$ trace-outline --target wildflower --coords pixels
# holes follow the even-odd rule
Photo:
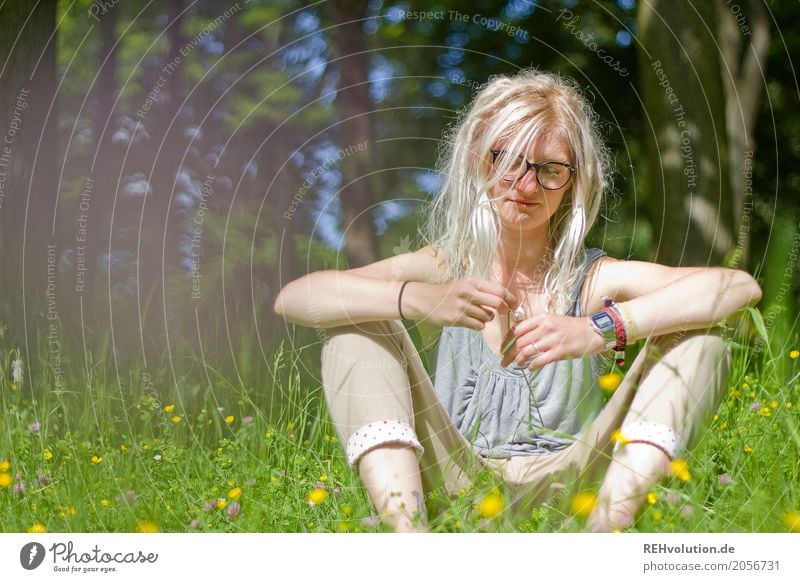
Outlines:
[[[156,461],[160,461],[162,459],[162,455],[158,454],[157,454],[153,456],[153,459]]]
[[[592,491],[583,491],[574,496],[571,501],[571,509],[573,513],[581,517],[587,517],[592,511],[597,503],[597,497]]]
[[[126,452],[128,449],[128,447],[124,444],[120,444],[119,448],[120,452]]]
[[[800,533],[800,512],[794,511],[795,512],[790,512],[783,515],[783,522],[791,532]]]
[[[800,358],[800,351],[796,350],[792,350],[791,352],[790,350],[789,357],[792,359],[797,359],[799,356]]]
[[[767,417],[771,416],[771,412],[769,407],[765,406],[760,409],[759,408],[758,414],[761,416]]]
[[[779,403],[777,401],[773,400],[769,403],[770,408],[774,409],[777,408]]]
[[[34,433],[38,433],[41,429],[41,425],[38,421],[34,421],[29,424],[28,427],[29,430]]]
[[[216,500],[208,500],[210,501],[206,501],[202,509],[202,511],[206,513],[210,513],[214,511],[216,508]]]
[[[758,412],[762,407],[762,405],[760,401],[754,401],[750,406],[749,408],[751,412]]]
[[[307,500],[310,506],[318,505],[324,501],[327,497],[327,492],[322,488],[314,488],[307,494]]]
[[[323,482],[319,481],[316,481],[313,487],[316,489],[325,489],[325,486]]]
[[[785,404],[785,405],[787,409],[788,409],[792,408],[793,404],[790,401]]]
[[[58,513],[62,517],[71,517],[75,515],[76,515],[77,511],[75,507],[73,506],[68,506],[66,507],[62,507],[60,512]]]
[[[200,525],[200,524],[199,520],[193,518],[189,524],[189,528],[192,529],[198,529]]]
[[[651,504],[652,505],[656,503],[658,499],[658,493],[654,492],[649,492],[646,497],[647,503]]]
[[[732,398],[737,398],[741,396],[741,392],[739,390],[735,389],[734,389],[729,392],[729,397]]]
[[[11,487],[13,483],[13,480],[10,474],[4,472],[0,474],[0,488],[4,488],[7,489]]]
[[[13,489],[14,494],[21,496],[25,493],[25,485],[19,473],[17,473],[14,478],[14,482]]]
[[[718,476],[718,481],[721,486],[725,486],[729,485],[732,481],[732,477],[728,474],[727,473],[723,473]]]
[[[320,476],[319,479],[320,482],[324,482],[327,481],[327,476],[328,475],[324,474]]]
[[[610,393],[616,390],[620,384],[622,379],[621,375],[614,373],[610,373],[602,375],[598,378],[598,386],[603,390]]]
[[[501,495],[495,490],[482,498],[480,502],[476,505],[476,509],[481,516],[490,519],[497,517],[504,510],[504,501]]]
[[[252,478],[251,478],[246,481],[246,485],[249,487],[253,487],[256,483],[256,479]]]
[[[123,501],[130,505],[135,505],[138,499],[137,494],[131,490],[127,490],[123,495]]]
[[[21,359],[17,358],[12,363],[12,376],[13,382],[17,384],[22,382],[24,374],[23,373],[23,363]]]
[[[110,505],[110,501],[107,499],[103,499],[100,501],[100,505],[103,507],[109,507]]]
[[[241,512],[241,507],[239,503],[234,501],[228,506],[227,511],[227,515],[230,520],[239,516]]]
[[[628,444],[630,441],[622,433],[620,429],[615,429],[612,434],[610,439],[612,443],[618,443],[622,445]]]
[[[0,462],[0,472],[8,472],[10,469],[10,462],[6,460],[4,460]]]
[[[243,425],[247,425],[253,422],[254,418],[251,416],[246,416],[242,418],[242,423]]]
[[[295,423],[293,422],[288,422],[287,425],[287,429],[290,430],[294,429],[295,425]]]
[[[661,512],[659,511],[654,511],[652,514],[652,516],[655,521],[658,521],[662,520],[663,516]]]
[[[230,425],[231,424],[234,422],[235,418],[233,415],[227,415],[224,420],[226,424]]]
[[[343,522],[341,522],[337,524],[337,531],[341,533],[344,533],[349,531],[347,523]]]
[[[352,506],[348,505],[350,504],[346,504],[341,507],[342,514],[346,516],[350,516],[352,514],[353,510]]]
[[[137,522],[136,531],[138,533],[157,533],[161,531],[159,527],[154,521],[148,520]]]
[[[29,527],[27,531],[27,533],[46,533],[47,530],[45,525],[44,525],[40,523],[35,523]]]
[[[237,500],[241,497],[242,493],[242,489],[239,487],[235,487],[230,490],[228,494],[228,498],[232,500]]]
[[[670,462],[670,473],[682,481],[686,481],[690,480],[691,476],[689,471],[688,464],[685,460],[681,459],[676,459]]]
[[[96,465],[100,464],[103,460],[103,457],[101,456],[96,455],[92,455],[91,459],[90,459],[92,464]]]
[[[221,498],[216,500],[215,504],[215,508],[218,509],[224,509],[227,505],[227,501]]]
[[[176,424],[180,423],[182,421],[182,417],[178,415],[175,415],[171,417],[171,421]]]
[[[751,453],[753,450],[749,445],[745,444],[743,448],[743,451],[746,453]]]
[[[675,491],[670,491],[666,494],[665,499],[669,505],[674,506],[680,502],[682,498],[680,494]]]
[[[725,421],[719,426],[718,430],[721,431],[726,430],[728,427],[729,426],[727,421]]]
[[[686,505],[681,509],[680,514],[684,517],[688,518],[694,515],[694,509],[691,505]]]
[[[45,486],[50,485],[52,481],[51,478],[47,475],[43,473],[39,473],[37,480],[37,483],[41,486]]]
[[[361,519],[361,525],[366,528],[374,528],[379,524],[380,520],[377,516],[371,515],[367,517]]]
[[[168,404],[163,407],[164,412],[168,413],[172,413],[173,412],[175,408],[175,404]]]

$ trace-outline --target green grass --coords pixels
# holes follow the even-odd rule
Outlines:
[[[259,388],[241,385],[210,369],[197,378],[180,378],[176,387],[166,367],[146,382],[140,369],[118,379],[113,362],[87,362],[81,372],[66,376],[63,389],[55,391],[52,368],[35,366],[41,376],[11,383],[11,356],[1,363],[0,396],[5,422],[0,438],[0,483],[0,531],[20,533],[40,523],[48,532],[211,531],[240,532],[332,532],[389,531],[370,517],[372,509],[358,479],[348,467],[324,406],[320,386],[306,386],[301,371],[317,356],[285,351],[282,344],[274,353],[268,383],[258,382]],[[701,444],[687,458],[691,477],[687,482],[673,478],[654,488],[654,503],[648,504],[631,531],[662,532],[787,532],[787,515],[800,510],[800,359],[791,359],[788,352],[799,343],[773,341],[761,351],[734,343],[730,389]],[[584,530],[583,520],[570,512],[570,500],[576,492],[564,487],[530,515],[510,516],[505,510],[492,519],[480,516],[475,506],[498,485],[491,474],[481,474],[472,489],[451,500],[428,495],[433,531],[559,532]],[[327,494],[320,503],[310,506],[307,495],[317,486]],[[720,475],[730,475],[730,484],[720,483]],[[507,495],[501,484],[496,492],[503,498]],[[229,511],[236,501],[239,513]]]

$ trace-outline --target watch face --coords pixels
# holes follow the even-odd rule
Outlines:
[[[592,320],[600,327],[610,326],[614,326],[614,322],[612,317],[608,313],[602,312],[596,314],[592,316]]]

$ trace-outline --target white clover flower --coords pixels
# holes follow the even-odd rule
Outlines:
[[[23,363],[21,359],[15,359],[12,364],[12,378],[14,383],[20,383],[23,379]]]

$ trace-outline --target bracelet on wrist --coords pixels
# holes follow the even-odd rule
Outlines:
[[[402,296],[406,286],[412,281],[404,281],[401,286],[400,290],[398,294],[398,300],[397,305],[399,314],[402,321],[407,319],[404,315],[402,309]]]

